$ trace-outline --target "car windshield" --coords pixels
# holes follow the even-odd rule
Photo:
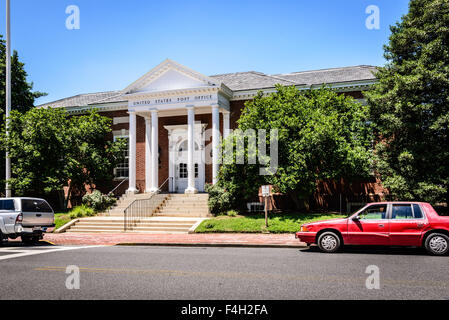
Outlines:
[[[34,199],[24,199],[20,202],[22,202],[22,211],[25,212],[40,212],[49,213],[53,212],[53,211],[46,201],[42,200]]]

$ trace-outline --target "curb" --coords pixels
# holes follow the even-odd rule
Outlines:
[[[63,233],[73,225],[80,221],[78,220],[80,219],[73,219],[53,232],[53,233],[58,234]]]
[[[286,244],[256,244],[234,243],[160,243],[155,242],[151,243],[119,243],[114,246],[168,246],[191,247],[226,247],[249,248],[287,248],[294,249],[305,248],[308,246],[305,244],[292,245]]]

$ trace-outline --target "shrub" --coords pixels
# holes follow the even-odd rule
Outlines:
[[[84,196],[82,200],[83,204],[90,208],[94,209],[97,212],[106,210],[112,206],[116,203],[116,199],[113,197],[106,195],[102,194],[100,191],[96,190],[91,193]]]
[[[214,228],[214,223],[208,221],[206,222],[205,222],[203,226],[205,227],[203,228],[210,229]]]
[[[95,212],[93,208],[87,207],[86,205],[82,205],[74,208],[69,214],[70,219],[74,219],[78,218],[94,216],[95,214]]]
[[[229,210],[227,213],[228,216],[231,217],[236,217],[238,214],[239,213],[235,210]]]
[[[217,215],[226,212],[232,208],[231,198],[230,197],[230,193],[223,188],[218,185],[211,185],[207,184],[205,189],[207,193],[209,193],[208,205],[211,212],[212,213]]]

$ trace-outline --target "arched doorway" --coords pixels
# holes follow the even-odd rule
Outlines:
[[[165,126],[169,134],[169,170],[170,184],[169,188],[170,192],[180,193],[184,193],[188,186],[188,150],[187,127],[186,125],[180,125],[178,126]],[[204,131],[206,124],[195,123],[194,138],[194,152],[193,156],[195,180],[195,188],[200,192],[204,192],[205,182],[205,167],[204,154],[205,150],[204,145]]]

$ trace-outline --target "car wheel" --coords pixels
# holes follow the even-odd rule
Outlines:
[[[449,238],[447,235],[440,233],[433,233],[426,238],[425,245],[426,250],[430,253],[434,255],[445,255],[448,253],[449,249]]]
[[[338,235],[333,232],[325,232],[319,236],[317,243],[321,251],[328,253],[332,253],[337,251],[340,247],[341,245],[341,241]]]

